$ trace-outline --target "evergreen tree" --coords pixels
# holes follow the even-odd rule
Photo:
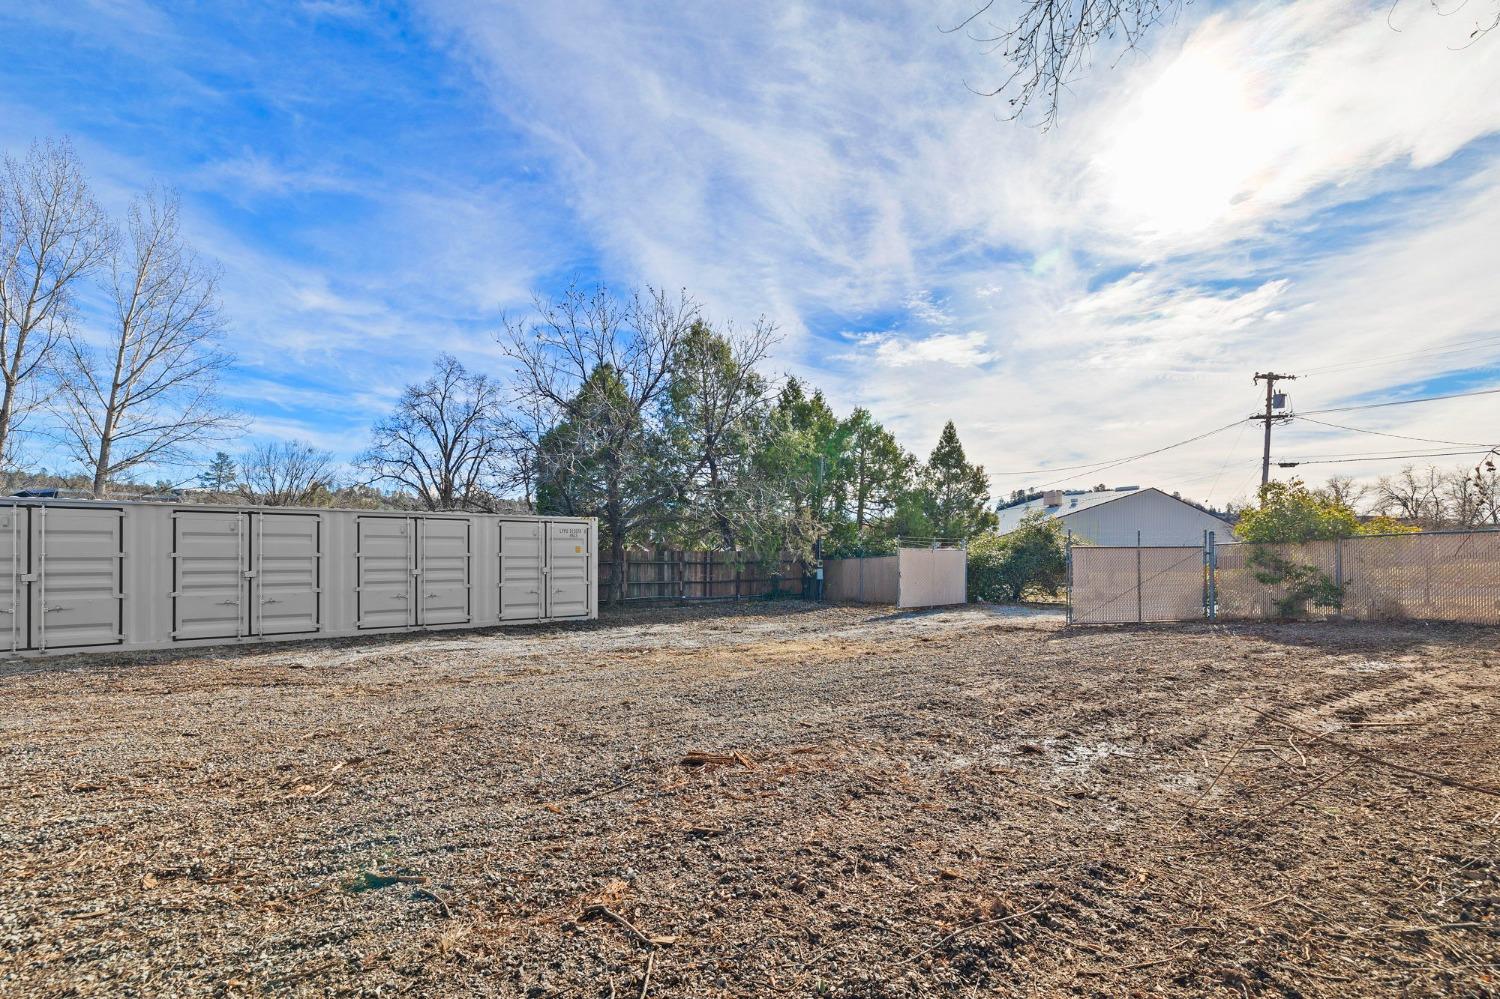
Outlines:
[[[877,422],[866,408],[857,408],[840,426],[840,441],[844,452],[839,463],[836,487],[840,490],[846,516],[851,522],[857,534],[863,536],[867,528],[884,520],[893,512],[902,494],[909,488],[917,463],[915,458],[903,449],[892,434]]]
[[[775,329],[763,321],[744,334],[730,327],[722,334],[698,319],[678,347],[666,400],[665,424],[672,447],[681,455],[689,476],[683,485],[684,513],[668,532],[672,539],[692,547],[759,548],[766,524],[766,493],[752,461],[765,427],[768,385],[756,367],[773,340]]]
[[[989,509],[989,486],[983,467],[969,464],[953,423],[948,421],[923,471],[921,491],[923,499],[922,506],[933,536],[943,538],[966,539],[992,528],[998,523],[998,516]]]
[[[238,480],[238,469],[232,457],[226,452],[218,451],[204,472],[197,477],[200,488],[214,492],[224,492],[234,487]]]
[[[768,417],[766,431],[753,461],[759,477],[776,500],[782,543],[787,550],[808,554],[816,541],[827,535],[835,519],[834,485],[843,451],[839,421],[819,390],[808,394],[799,379],[789,378],[779,393]]]

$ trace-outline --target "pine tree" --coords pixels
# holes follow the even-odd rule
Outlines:
[[[198,483],[201,488],[215,492],[224,492],[236,485],[238,478],[238,470],[235,462],[229,454],[218,450],[205,471],[198,476]]]
[[[998,521],[997,515],[988,509],[990,496],[987,477],[982,466],[969,464],[953,423],[949,420],[923,471],[921,491],[924,511],[934,536],[942,538],[967,539],[995,526]]]

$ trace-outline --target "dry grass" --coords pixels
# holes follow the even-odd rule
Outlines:
[[[522,629],[268,648],[0,664],[0,995],[346,995],[649,996],[840,995],[1494,995],[1497,990],[1500,798],[1392,768],[1393,763],[1487,788],[1500,787],[1500,688],[1493,630],[1323,625],[1062,630],[1051,618],[1017,618],[977,609],[921,615],[791,604],[622,613],[590,627]]]

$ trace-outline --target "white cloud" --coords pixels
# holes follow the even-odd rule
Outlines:
[[[723,10],[695,3],[515,4],[474,0],[424,0],[428,27],[469,70],[499,123],[526,136],[525,157],[545,184],[452,178],[439,158],[398,170],[350,169],[342,156],[221,150],[180,183],[251,209],[301,192],[354,193],[378,208],[357,220],[307,218],[294,251],[257,241],[209,214],[192,214],[195,240],[227,266],[225,288],[245,364],[268,383],[295,371],[361,387],[346,403],[361,421],[383,408],[416,359],[450,348],[481,365],[493,361],[484,318],[525,303],[531,287],[577,266],[613,279],[688,287],[718,317],[769,316],[789,334],[777,362],[825,386],[839,405],[866,404],[921,453],[953,417],[971,453],[997,471],[1133,453],[1245,415],[1256,403],[1250,373],[1270,366],[1319,371],[1292,385],[1294,399],[1306,409],[1498,358],[1484,347],[1436,354],[1500,330],[1499,169],[1493,135],[1500,127],[1500,43],[1451,52],[1466,26],[1409,0],[1386,23],[1386,8],[1321,0],[1208,9],[1195,5],[1118,66],[1103,52],[1066,99],[1059,126],[1047,133],[997,120],[1003,107],[966,91],[1001,72],[997,57],[935,27],[953,14],[912,0],[863,8],[789,2]],[[1256,476],[1256,435],[1234,432],[1108,475],[1214,490],[1219,501]],[[1462,439],[1461,424],[1494,425],[1493,404],[1483,399],[1369,412],[1357,425]],[[285,430],[345,434],[322,422],[337,406],[315,387],[284,397]],[[138,187],[153,171],[110,150],[86,150],[111,192]],[[1368,441],[1295,425],[1277,433],[1330,450],[1356,450]],[[23,107],[0,130],[57,131]],[[270,79],[268,102],[296,110],[318,95],[279,95]],[[320,18],[356,12],[335,0],[303,5]],[[402,93],[379,90],[399,126]],[[878,330],[837,342],[834,330]],[[159,18],[149,31],[182,40]],[[1380,356],[1427,351],[1386,364]],[[249,377],[234,392],[261,391]]]
[[[911,366],[939,364],[956,367],[978,367],[993,358],[987,347],[985,334],[977,330],[965,333],[938,333],[923,337],[889,333],[876,333],[859,335],[856,340],[862,348],[866,348],[873,362],[887,367],[902,368]]]
[[[1141,451],[1247,414],[1256,405],[1252,371],[1441,344],[1495,322],[1493,227],[1500,182],[1489,176],[1362,210],[1370,231],[1336,244],[1316,213],[1431,182],[1426,173],[1500,124],[1500,45],[1450,52],[1456,24],[1411,3],[1387,27],[1384,8],[1317,2],[1189,11],[1140,57],[1096,60],[1049,134],[996,120],[997,105],[968,95],[961,83],[995,74],[999,65],[960,38],[937,34],[929,5],[883,6],[879,19],[799,3],[751,9],[732,22],[695,5],[529,7],[430,0],[428,8],[491,88],[497,112],[533,129],[575,185],[581,215],[618,270],[699,290],[721,314],[767,312],[796,334],[873,314],[889,329],[830,352],[823,337],[793,336],[785,360],[846,404],[867,404],[921,452],[951,416],[974,454],[997,470]],[[1230,433],[1120,473],[1214,488],[1219,501],[1257,474],[1255,435]],[[1326,401],[1448,363],[1440,357],[1405,370],[1332,372],[1296,385],[1298,399]],[[1462,409],[1438,407],[1410,418],[1440,423]],[[1126,267],[1100,285],[1103,265]]]

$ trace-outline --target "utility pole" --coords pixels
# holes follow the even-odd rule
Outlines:
[[[1269,479],[1272,427],[1274,422],[1290,419],[1290,414],[1279,414],[1274,411],[1285,407],[1285,395],[1274,391],[1275,382],[1283,380],[1295,380],[1297,376],[1267,371],[1263,373],[1256,372],[1252,382],[1258,383],[1264,380],[1266,384],[1265,409],[1263,414],[1254,414],[1249,418],[1264,421],[1264,441],[1261,486],[1267,486]]]

